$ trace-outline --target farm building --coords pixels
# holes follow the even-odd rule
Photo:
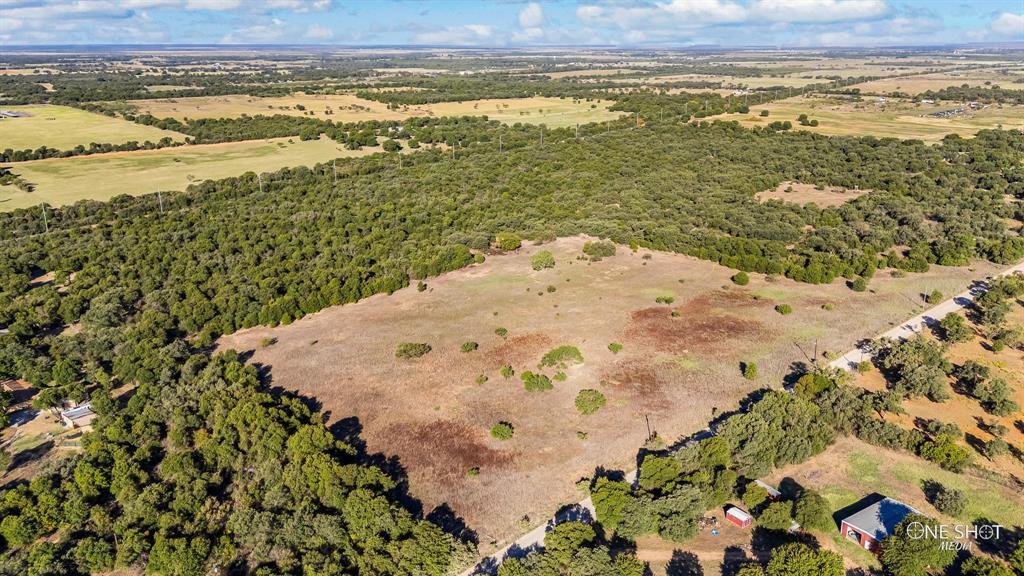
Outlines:
[[[10,394],[11,398],[10,409],[15,410],[21,409],[29,406],[34,392],[32,386],[27,382],[23,380],[16,380],[12,379],[0,383],[0,389]]]
[[[725,516],[727,520],[741,528],[746,528],[750,526],[753,520],[752,516],[745,511],[736,507],[730,507],[726,512]]]
[[[893,532],[897,524],[910,514],[920,514],[917,510],[899,501],[886,497],[853,513],[842,520],[840,531],[843,536],[867,550],[874,551],[878,549],[879,543]]]
[[[92,412],[91,405],[87,403],[61,412],[60,415],[64,427],[69,429],[78,428],[89,426],[96,416],[95,412]]]
[[[780,491],[772,486],[766,483],[761,480],[755,480],[755,484],[759,486],[765,490],[768,494],[769,498],[773,501],[779,501],[782,499],[782,495]]]

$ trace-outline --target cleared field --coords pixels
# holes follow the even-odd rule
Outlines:
[[[128,101],[139,110],[160,117],[173,117],[178,119],[235,117],[243,114],[254,115],[269,115],[278,114],[314,116],[339,122],[350,122],[372,120],[399,120],[414,116],[437,116],[486,115],[496,120],[511,124],[516,122],[540,124],[559,127],[618,118],[620,114],[607,111],[610,102],[574,102],[570,99],[538,97],[515,99],[498,99],[451,102],[403,107],[397,110],[389,110],[386,104],[349,95],[310,95],[299,93],[287,97],[265,98],[238,95]]]
[[[911,95],[915,95],[928,90],[939,90],[943,88],[967,84],[972,87],[984,87],[986,82],[997,84],[1003,83],[1003,87],[1011,88],[1015,86],[1011,83],[1014,79],[1021,80],[1019,76],[1001,74],[991,70],[967,70],[935,73],[876,80],[851,86],[860,89],[862,93],[883,93],[900,92]]]
[[[188,118],[215,118],[236,117],[246,114],[251,116],[280,114],[298,116],[309,116],[309,111],[317,118],[333,120],[337,122],[351,122],[365,120],[398,120],[412,115],[398,110],[388,110],[386,104],[346,94],[336,95],[317,95],[298,93],[285,97],[266,98],[242,95],[206,96],[127,101],[141,113],[148,113],[159,118],[172,117],[181,120]],[[301,105],[305,110],[299,109]]]
[[[622,112],[613,112],[606,110],[612,103],[607,101],[575,102],[571,99],[565,99],[541,97],[530,98],[482,100],[454,103],[440,103],[427,106],[431,115],[438,116],[469,115],[486,115],[491,119],[508,124],[520,123],[543,124],[553,128],[603,121],[613,120],[621,116]]]
[[[17,150],[34,149],[44,146],[65,150],[80,145],[88,146],[91,142],[120,144],[134,140],[141,143],[147,140],[156,142],[165,137],[169,137],[176,141],[183,141],[184,134],[156,128],[69,107],[52,105],[29,105],[25,106],[5,106],[1,109],[28,114],[24,117],[0,119],[0,148]]]
[[[757,276],[743,289],[730,284],[731,270],[682,255],[619,248],[617,255],[594,263],[579,259],[585,238],[573,237],[538,246],[526,246],[515,254],[490,256],[485,263],[429,279],[424,293],[412,287],[317,313],[287,326],[248,329],[222,338],[218,347],[253,352],[252,361],[268,367],[274,385],[316,397],[335,419],[352,414],[358,420],[339,423],[341,429],[358,425],[370,451],[396,455],[410,477],[411,492],[429,509],[446,503],[479,534],[483,553],[493,549],[487,544],[517,535],[524,515],[532,524],[550,516],[558,506],[580,499],[574,481],[592,474],[596,466],[633,469],[636,451],[647,437],[646,416],[662,437],[671,440],[703,428],[717,410],[730,409],[753,388],[778,385],[794,363],[806,359],[793,342],[809,350],[843,350],[921,309],[916,295],[933,286],[950,293],[992,269],[936,269],[897,280],[880,273],[871,286],[879,292],[854,293],[841,284],[814,286]],[[578,346],[585,362],[562,370],[567,377],[548,392],[527,392],[518,376],[525,370],[537,371],[542,355],[560,345]],[[576,393],[587,388],[599,389],[609,401],[595,416],[581,416],[573,406]],[[395,358],[396,345],[403,342],[428,343],[433,351],[413,361]],[[501,420],[514,424],[514,438],[504,442],[489,437],[488,429]],[[553,252],[555,268],[532,271],[529,257],[542,250]],[[754,383],[741,378],[739,362],[756,361],[762,377]],[[773,310],[781,301],[793,305],[794,312],[784,317]],[[479,342],[479,350],[463,353],[459,348],[466,342]],[[517,374],[507,380],[498,371],[509,364]],[[672,305],[654,303],[658,297],[674,297]],[[624,346],[616,355],[607,346],[614,341]],[[509,331],[504,338],[494,332],[501,326]]]
[[[637,69],[625,68],[594,68],[592,69],[570,70],[546,73],[545,76],[555,79],[597,76],[612,76],[624,73],[635,72]]]
[[[827,82],[826,80],[788,76],[766,76],[760,77],[724,76],[696,74],[679,74],[677,75],[656,76],[646,79],[645,83],[653,85],[684,81],[697,81],[720,82],[725,86],[734,87],[761,88],[775,86],[802,87],[811,84]],[[635,82],[636,78],[628,80],[622,78],[622,82]],[[614,77],[611,81],[618,81]]]
[[[127,152],[25,162],[13,165],[15,172],[36,186],[35,192],[27,193],[12,186],[0,186],[0,212],[38,205],[44,202],[54,206],[70,204],[82,199],[105,200],[121,194],[138,195],[163,190],[180,190],[195,182],[238,175],[248,171],[272,171],[288,166],[309,165],[338,157],[370,154],[380,149],[348,150],[330,139],[306,141],[279,139],[189,146],[150,151]]]
[[[790,98],[768,104],[752,106],[749,115],[732,114],[715,117],[724,120],[736,120],[746,127],[763,126],[775,121],[790,121],[795,129],[806,130],[829,135],[866,135],[935,141],[939,140],[947,134],[956,133],[962,136],[972,136],[982,129],[1001,127],[1007,129],[1024,127],[1024,106],[995,105],[983,110],[969,111],[962,115],[949,118],[928,117],[923,115],[956,107],[952,105],[930,105],[888,100],[884,102],[868,99],[858,103],[836,99],[810,96]],[[800,114],[807,114],[809,119],[820,121],[818,127],[802,126],[795,121]],[[769,110],[769,116],[762,118],[759,114],[761,110]]]
[[[760,201],[773,200],[780,200],[803,205],[804,204],[813,203],[822,208],[841,205],[867,193],[867,190],[852,190],[836,187],[828,187],[820,188],[814,185],[785,181],[778,185],[775,189],[761,192],[756,195]]]

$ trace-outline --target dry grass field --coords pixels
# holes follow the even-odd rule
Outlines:
[[[15,163],[12,170],[36,186],[32,193],[23,192],[12,185],[0,186],[0,212],[34,206],[44,202],[54,206],[70,204],[83,199],[106,200],[121,194],[138,195],[163,190],[180,190],[195,182],[236,176],[248,171],[273,171],[287,166],[309,165],[340,157],[371,154],[381,149],[366,148],[357,151],[347,150],[335,141],[325,138],[309,141],[283,138],[279,139],[186,146],[149,151],[113,153]]]
[[[930,90],[939,90],[943,88],[967,84],[973,87],[984,87],[986,82],[1000,85],[1005,88],[1015,88],[1019,89],[1023,86],[1013,84],[1014,79],[1018,81],[1024,79],[1020,75],[1004,74],[988,68],[978,70],[969,70],[949,71],[903,77],[887,78],[854,85],[851,87],[860,89],[862,93],[883,93],[900,92],[911,95],[915,95]]]
[[[409,474],[412,492],[428,509],[446,503],[479,534],[483,546],[519,534],[524,515],[532,525],[549,516],[560,505],[580,499],[574,481],[592,474],[596,466],[631,469],[637,449],[646,438],[646,416],[662,437],[672,440],[703,428],[717,410],[731,410],[742,397],[759,386],[778,386],[795,361],[805,360],[796,343],[806,350],[843,350],[922,309],[918,293],[936,288],[951,294],[992,268],[942,269],[898,279],[879,274],[868,293],[854,293],[841,284],[814,286],[757,276],[743,289],[730,284],[731,269],[680,255],[620,248],[616,256],[593,263],[578,259],[585,238],[575,237],[488,258],[487,262],[427,280],[424,293],[412,287],[317,313],[287,326],[251,328],[222,338],[218,347],[254,352],[251,361],[269,367],[272,384],[318,398],[333,420],[356,416],[370,451],[397,456]],[[579,347],[585,362],[565,369],[566,379],[547,392],[527,392],[518,376],[525,370],[537,371],[542,355],[561,344]],[[573,406],[578,390],[599,389],[609,401],[595,416],[581,416]],[[395,358],[396,346],[401,342],[427,342],[434,350],[415,361]],[[552,270],[532,271],[529,256],[550,249],[558,263]],[[488,429],[501,420],[514,424],[515,438],[504,442],[489,437]],[[762,376],[754,383],[741,378],[739,362],[756,361]],[[792,305],[795,312],[784,317],[773,310],[781,301]],[[507,380],[498,370],[508,363],[517,373]],[[480,349],[463,354],[461,344],[478,341]],[[671,305],[654,303],[663,295],[675,298]],[[624,346],[616,355],[607,346],[614,341]],[[504,338],[494,332],[501,326],[509,331]],[[479,476],[466,474],[479,466]]]
[[[0,150],[9,148],[15,150],[36,149],[42,146],[64,150],[80,145],[88,146],[91,142],[119,144],[134,140],[141,143],[147,140],[156,142],[165,137],[169,137],[176,141],[183,141],[184,134],[156,128],[69,107],[52,105],[29,105],[25,106],[4,106],[0,109],[24,113],[30,116],[0,119]]]
[[[342,122],[374,120],[399,120],[413,116],[438,116],[486,115],[496,120],[510,124],[518,122],[539,124],[543,123],[555,128],[582,123],[597,122],[618,118],[620,114],[607,111],[610,102],[574,102],[570,99],[539,97],[515,99],[496,99],[409,106],[396,110],[389,110],[386,104],[349,95],[321,95],[297,93],[287,97],[267,98],[238,95],[128,101],[140,112],[148,113],[160,118],[173,117],[177,119],[235,117],[245,114],[252,115],[308,115],[311,111],[315,117]],[[303,106],[305,111],[296,107]]]
[[[867,190],[853,190],[837,187],[819,187],[815,185],[784,181],[779,184],[775,189],[759,192],[756,197],[761,201],[778,200],[802,205],[813,203],[822,208],[837,206],[841,205],[867,193]]]
[[[846,135],[888,137],[937,141],[949,133],[956,133],[966,137],[972,136],[982,129],[1001,127],[1024,129],[1024,106],[995,105],[986,109],[969,111],[962,115],[950,118],[927,117],[923,115],[957,107],[951,104],[938,105],[918,104],[888,99],[883,103],[871,97],[858,102],[835,98],[809,96],[790,98],[762,105],[752,105],[750,113],[745,115],[737,114],[721,115],[714,118],[731,121],[736,120],[746,127],[763,126],[775,121],[790,121],[795,129],[806,130],[828,135]],[[796,120],[800,114],[807,114],[809,119],[820,121],[818,127],[800,126]],[[768,110],[770,115],[766,117],[759,116],[760,110]]]
[[[774,86],[799,87],[824,82],[823,80],[810,78],[801,78],[788,75],[753,77],[737,76],[725,76],[698,74],[676,74],[678,75],[655,76],[646,80],[648,84],[655,85],[683,81],[698,81],[721,82],[723,86],[732,87],[762,88]],[[623,82],[628,81],[623,78]]]

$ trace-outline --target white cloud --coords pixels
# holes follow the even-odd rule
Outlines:
[[[889,8],[884,0],[756,0],[751,6],[750,14],[753,18],[786,22],[836,22],[877,18],[888,14]]]
[[[518,14],[518,21],[520,26],[525,29],[534,28],[538,28],[542,26],[544,22],[544,16],[542,7],[537,2],[529,2]]]
[[[1020,40],[1024,40],[1024,14],[1018,14],[1007,12],[1003,12],[991,22],[990,27],[994,33],[1002,36],[1006,36]]]
[[[188,0],[186,4],[186,9],[191,10],[231,11],[239,8],[242,4],[241,0]]]
[[[578,18],[583,21],[586,22],[599,19],[604,13],[602,6],[592,5],[582,5],[577,8],[576,13]]]
[[[305,38],[313,40],[324,40],[333,38],[334,34],[332,29],[313,24],[313,25],[309,26],[304,35]]]
[[[439,44],[468,45],[493,43],[495,32],[495,28],[489,25],[475,24],[468,24],[463,26],[451,27],[441,30],[426,32],[418,34],[414,37],[415,43],[426,44]]]

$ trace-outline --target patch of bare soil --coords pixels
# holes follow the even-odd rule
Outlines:
[[[813,203],[822,208],[842,205],[869,192],[868,190],[854,190],[838,187],[825,187],[788,181],[784,181],[773,190],[759,192],[756,196],[760,201],[779,200],[803,205]]]

